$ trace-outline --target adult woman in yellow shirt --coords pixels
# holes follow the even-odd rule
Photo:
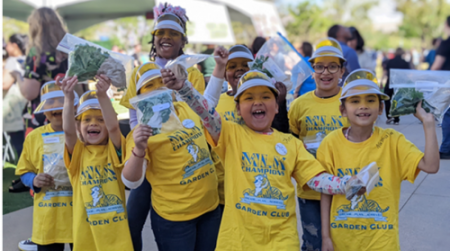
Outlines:
[[[215,168],[211,158],[200,118],[196,114],[185,102],[172,101],[175,112],[183,127],[168,131],[162,130],[155,135],[149,126],[140,124],[127,136],[127,147],[126,162],[123,174],[123,179],[128,187],[135,189],[141,185],[145,179],[149,181],[153,189],[151,194],[152,208],[150,215],[152,228],[159,251],[193,250],[206,251],[215,249],[221,218],[221,210],[218,206],[219,202],[217,178]],[[140,76],[136,76],[137,84],[137,96],[145,95],[154,91],[169,90],[163,86],[159,67],[155,64],[149,64],[148,70]],[[221,58],[215,58],[219,68],[214,70],[213,75],[217,78],[223,75],[227,57],[226,52],[223,48],[217,48],[214,55],[218,56],[221,52]],[[138,204],[133,206],[137,207],[142,206]],[[218,69],[223,69],[220,73]]]
[[[344,65],[345,61],[341,47],[336,39],[330,38],[325,38],[316,44],[316,50],[309,60],[315,70],[313,77],[317,86],[316,90],[309,92],[294,100],[289,111],[289,123],[291,132],[305,143],[307,150],[314,155],[322,139],[330,132],[348,125],[347,119],[342,116],[339,110],[341,87],[338,85],[345,71]],[[313,191],[304,191],[301,186],[297,186],[297,194],[303,231],[302,240],[303,238],[302,250],[320,250],[322,242],[321,238],[320,193]]]
[[[178,6],[173,6],[166,3],[154,7],[155,21],[155,25],[152,34],[150,59],[162,68],[165,66],[168,61],[176,58],[184,53],[183,48],[188,42],[186,30],[186,22],[188,18],[184,9]],[[138,251],[142,251],[142,230],[151,207],[151,184],[145,179],[141,186],[130,191],[130,195],[127,204],[129,215],[129,221],[134,250]],[[119,103],[129,109],[130,119],[130,126],[132,130],[138,124],[137,120],[136,111],[129,101],[132,98],[136,96],[136,79],[133,77],[140,72],[145,72],[148,67],[147,63],[134,70],[131,80],[127,88],[127,92]],[[197,68],[192,67],[188,69],[188,78],[199,92],[203,93],[205,89],[204,77]]]

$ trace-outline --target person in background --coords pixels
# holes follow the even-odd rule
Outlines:
[[[28,131],[29,131],[44,124],[45,116],[41,114],[34,115],[33,112],[40,102],[40,88],[46,82],[54,80],[58,76],[64,77],[68,69],[68,65],[67,54],[58,51],[55,49],[66,33],[62,20],[58,14],[51,8],[44,7],[34,10],[28,19],[29,29],[29,37],[30,41],[28,45],[27,54],[25,62],[24,81],[18,81],[20,90],[23,96],[30,102],[27,111],[25,123]],[[75,88],[78,94],[83,94],[83,87],[80,85]]]
[[[373,57],[373,53],[372,53],[364,48],[365,43],[364,40],[357,29],[354,27],[349,27],[352,36],[351,40],[348,41],[347,45],[351,48],[355,50],[357,54],[359,63],[361,68],[364,69],[370,70],[375,73],[376,61]]]
[[[341,45],[346,62],[345,67],[346,71],[341,79],[345,79],[348,74],[353,71],[357,69],[361,68],[359,62],[358,57],[356,51],[348,46],[347,43],[352,37],[352,35],[349,28],[336,24],[328,29],[328,36],[337,40]],[[343,81],[340,81],[340,86],[342,86]]]
[[[436,52],[436,57],[434,62],[430,70],[450,70],[450,16],[448,16],[444,25],[444,31],[447,36],[446,40],[442,41]],[[440,149],[440,159],[450,159],[450,109],[448,109],[444,116],[442,123],[442,132],[443,136],[442,143]]]
[[[135,45],[134,46],[134,52],[132,56],[134,60],[134,64],[136,68],[137,67],[141,65],[142,63],[142,61],[140,59],[141,48],[142,48],[140,44],[139,43]]]
[[[263,37],[258,36],[258,37],[255,38],[252,44],[251,49],[252,52],[254,57],[255,57],[257,53],[264,44],[266,41],[267,40]]]
[[[405,53],[403,49],[401,48],[397,48],[395,53],[395,57],[386,63],[387,81],[385,86],[384,93],[388,95],[389,96],[389,100],[385,100],[385,107],[386,115],[387,119],[386,124],[389,124],[394,123],[394,125],[398,125],[400,120],[399,116],[393,118],[389,116],[389,113],[391,105],[391,99],[394,93],[394,90],[390,88],[390,69],[411,69],[411,64],[406,61],[402,58]]]
[[[202,51],[201,54],[203,54],[212,55],[214,51],[215,47],[216,46],[212,44],[208,44],[207,46],[206,44],[206,50]],[[206,71],[205,62],[206,60],[197,64],[197,67],[204,76],[205,74],[205,69]],[[206,82],[207,84],[207,81]]]
[[[428,70],[430,70],[435,60],[436,55],[436,51],[439,47],[442,41],[442,39],[440,38],[433,38],[432,43],[432,49],[428,50],[428,52],[426,56],[423,54],[422,55],[422,62],[428,63]]]
[[[16,80],[23,77],[24,71],[23,65],[25,60],[25,56],[27,43],[27,36],[20,34],[13,34],[9,39],[5,47],[8,57],[6,60],[3,71],[3,131],[7,133],[10,138],[10,141],[17,154],[15,159],[18,160],[21,154],[25,137],[25,128],[22,116],[23,114],[23,110],[27,103],[27,99],[21,94]],[[9,188],[9,192],[22,192],[30,190],[22,182],[19,178],[18,180],[12,181],[12,187]]]
[[[308,78],[302,83],[297,86],[294,92],[294,98],[300,97],[302,95],[308,92],[312,91],[316,89],[316,85],[314,80],[311,75],[309,78]],[[311,43],[307,42],[303,42],[301,46],[298,50],[299,52],[303,57],[306,62],[310,65],[309,59],[311,58],[313,51],[313,47]],[[293,76],[293,82],[295,83],[297,79],[297,76]]]

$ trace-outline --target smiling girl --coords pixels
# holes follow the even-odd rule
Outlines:
[[[295,206],[295,188],[291,181],[291,177],[296,179],[301,186],[308,186],[322,192],[331,193],[345,193],[345,183],[351,178],[347,176],[343,180],[325,173],[323,167],[305,150],[301,141],[289,134],[282,133],[271,128],[273,120],[278,111],[277,97],[279,93],[272,81],[264,73],[257,71],[249,71],[242,76],[238,84],[237,92],[234,97],[237,112],[242,118],[244,123],[240,124],[224,120],[192,86],[188,81],[177,80],[170,70],[162,70],[163,81],[167,87],[178,91],[181,96],[200,117],[208,133],[207,138],[213,149],[225,163],[225,209],[221,224],[216,250],[298,250],[299,244]]]
[[[316,85],[316,90],[304,94],[293,102],[289,111],[289,119],[290,129],[293,134],[304,142],[306,138],[322,138],[332,131],[348,125],[347,119],[342,116],[339,111],[341,87],[338,86],[346,68],[343,65],[345,61],[341,47],[335,39],[331,38],[325,38],[316,44],[316,49],[309,60],[315,71],[313,75]],[[320,193],[313,191],[304,191],[301,186],[297,186],[297,192],[303,231],[302,240],[303,238],[302,250],[317,250],[321,248]],[[317,149],[317,145],[306,144],[307,151],[313,152]]]
[[[425,136],[425,155],[402,134],[392,129],[383,129],[373,125],[384,110],[382,100],[390,99],[387,95],[379,91],[378,83],[372,72],[365,70],[355,70],[346,78],[340,98],[341,102],[340,110],[343,116],[349,119],[350,126],[332,132],[324,139],[317,152],[317,158],[328,171],[340,177],[346,173],[356,174],[363,168],[373,162],[377,164],[380,178],[376,186],[370,193],[350,202],[342,195],[329,196],[323,193],[321,199],[322,233],[323,240],[322,251],[343,250],[349,251],[364,250],[400,250],[398,222],[400,188],[403,180],[414,181],[421,170],[427,173],[436,173],[439,169],[439,156],[434,117],[431,113],[426,113],[419,102],[417,106],[415,115],[423,124]]]
[[[150,214],[151,224],[159,251],[193,250],[200,251],[215,250],[221,216],[221,210],[218,206],[219,202],[218,187],[215,168],[211,158],[201,120],[189,106],[183,101],[170,101],[165,104],[172,103],[176,114],[183,126],[174,130],[157,133],[148,126],[141,124],[134,128],[127,138],[127,147],[126,162],[122,178],[131,189],[138,188],[146,180],[152,184],[152,209]],[[149,63],[149,70],[140,76],[136,76],[137,84],[137,96],[164,90],[171,92],[163,84],[159,67],[155,64]],[[223,52],[222,57],[216,59],[217,65],[224,70],[227,56],[223,48],[218,47],[215,51],[215,56],[219,56],[219,52]],[[218,77],[223,76],[224,72],[219,72],[215,69],[212,77]],[[142,205],[134,205],[138,207]]]
[[[188,42],[186,24],[188,18],[184,9],[179,6],[173,6],[169,4],[162,4],[154,7],[155,21],[155,25],[152,32],[152,39],[150,42],[152,45],[150,52],[150,59],[161,68],[164,68],[167,62],[176,58],[184,53],[183,49]],[[141,186],[130,191],[130,195],[127,204],[127,208],[130,216],[129,221],[134,250],[138,251],[142,250],[142,230],[148,215],[151,208],[151,184],[145,179]],[[137,120],[136,111],[129,101],[132,98],[136,96],[136,88],[137,82],[135,76],[140,76],[150,68],[147,64],[144,64],[134,70],[125,95],[119,103],[129,109],[130,119],[130,126],[132,130],[138,124]],[[198,69],[194,67],[187,68],[188,74],[188,79],[201,94],[205,89],[204,77]]]
[[[65,134],[65,154],[64,158],[74,192],[73,200],[74,216],[73,228],[74,250],[133,250],[125,206],[125,188],[121,179],[122,165],[122,156],[125,149],[125,139],[121,134],[116,114],[107,93],[111,83],[110,79],[103,74],[95,77],[99,80],[96,85],[97,91],[86,92],[80,99],[80,105],[75,116],[73,105],[73,90],[78,81],[76,76],[64,79],[61,84],[58,77],[57,81],[65,95],[63,114],[64,122],[63,127]]]

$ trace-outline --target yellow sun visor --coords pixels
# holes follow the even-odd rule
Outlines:
[[[314,51],[312,56],[309,60],[309,62],[313,62],[315,58],[322,57],[336,57],[346,61],[343,54],[342,48],[339,43],[338,41],[333,38],[328,37],[321,40],[315,45],[315,51]]]
[[[152,62],[148,62],[140,66],[135,75],[136,91],[137,95],[138,94],[141,88],[151,81],[161,76],[160,68],[156,63]]]
[[[240,79],[238,83],[238,88],[237,92],[234,97],[234,100],[237,101],[240,95],[246,90],[253,87],[260,86],[265,86],[275,91],[276,95],[277,94],[279,93],[277,89],[270,78],[265,74],[262,72],[255,70],[251,70],[244,74]]]
[[[163,29],[171,29],[179,32],[185,35],[185,29],[183,23],[180,18],[176,15],[171,13],[165,13],[160,16],[156,19],[155,25],[153,29],[152,34],[154,34],[156,30]]]
[[[80,104],[77,110],[77,115],[76,113],[75,118],[77,118],[83,113],[91,109],[94,109],[101,110],[96,91],[88,91],[81,96],[80,100]]]
[[[34,110],[34,114],[44,113],[45,112],[58,110],[62,110],[64,105],[64,94],[58,85],[57,86],[55,81],[49,81],[44,84],[41,88],[41,92],[40,103],[36,109]],[[76,92],[74,90],[74,97],[75,95],[74,103],[75,107],[77,104],[78,106],[79,98]]]
[[[366,94],[374,94],[379,95],[384,100],[389,100],[389,96],[380,91],[379,85],[374,73],[368,70],[359,69],[350,73],[347,77],[344,82],[343,89],[341,95],[341,100],[352,96]]]

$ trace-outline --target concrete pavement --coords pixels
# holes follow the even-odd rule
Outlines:
[[[419,251],[449,250],[450,242],[450,160],[441,160],[440,170],[437,174],[431,175],[421,172],[413,185],[405,180],[402,184],[400,202],[399,225],[401,249],[404,251]],[[17,245],[19,241],[31,236],[32,218],[32,206],[3,216],[3,250],[8,251],[14,251],[18,250]],[[391,127],[401,132],[420,149],[423,151],[425,146],[424,135],[422,126],[418,120],[412,116],[401,117],[400,125],[397,126],[384,124],[385,115],[379,117],[378,127]],[[157,250],[150,224],[150,220],[148,218],[144,228],[143,233],[144,251],[153,251]],[[437,127],[437,131],[439,143],[442,137],[441,128]],[[300,219],[298,219],[299,225],[299,234],[301,237]]]

